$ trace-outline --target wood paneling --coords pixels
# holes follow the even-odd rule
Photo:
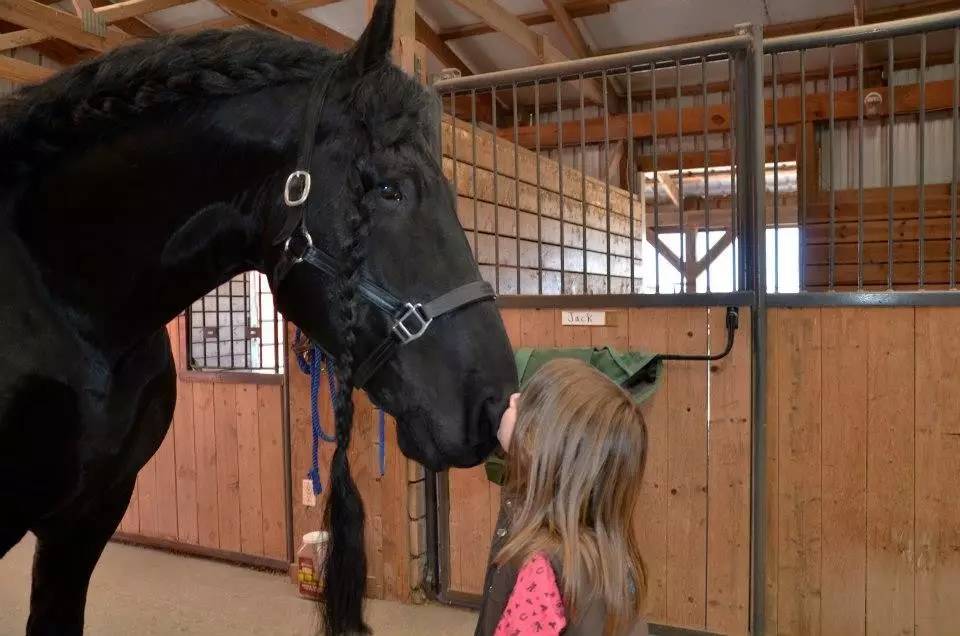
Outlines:
[[[925,263],[924,282],[930,285],[945,285],[950,281],[951,234],[954,223],[949,185],[937,184],[926,186],[924,192],[924,223],[920,222],[919,188],[915,187],[875,188],[865,190],[861,210],[856,189],[834,192],[833,222],[831,226],[829,199],[827,193],[819,192],[806,210],[806,224],[803,229],[804,251],[804,282],[809,289],[820,289],[830,284],[830,263],[834,265],[833,282],[836,287],[856,286],[862,269],[864,286],[886,285],[892,262],[893,286],[904,289],[917,287],[920,275],[919,262]],[[960,260],[960,251],[954,248],[954,261]],[[960,266],[955,265],[955,277],[960,274]],[[924,242],[921,259],[920,237]]]
[[[276,383],[266,384],[227,382],[184,373],[185,330],[182,316],[168,325],[174,358],[179,373],[177,402],[171,427],[159,450],[140,472],[137,487],[120,528],[126,539],[162,540],[165,545],[201,546],[225,554],[233,553],[282,561],[287,561],[287,531],[284,511],[282,437],[282,386]]]
[[[712,367],[704,363],[668,363],[663,385],[644,407],[648,437],[648,456],[636,516],[636,528],[647,570],[647,614],[653,621],[695,628],[740,633],[746,633],[749,580],[749,317],[743,320],[733,355],[724,363]],[[606,327],[566,327],[561,325],[559,309],[503,310],[503,316],[514,347],[613,346],[622,349],[700,353],[707,350],[708,323],[713,325],[712,347],[719,347],[725,336],[723,310],[693,309],[608,309]],[[449,584],[452,592],[479,594],[499,503],[497,488],[487,481],[482,468],[448,472],[450,509],[448,523],[449,539]],[[708,424],[707,405],[709,398],[717,405]],[[717,491],[717,501],[712,501],[711,488]]]
[[[960,427],[954,406],[959,385],[960,340],[955,336],[960,310],[937,308],[826,308],[771,311],[769,320],[768,473],[767,634],[951,634],[960,632],[960,620],[956,613],[960,567],[956,546],[960,543],[960,511],[954,491],[960,464]]]
[[[957,480],[960,475],[960,415],[954,406],[960,391],[960,309],[918,308],[916,312],[915,453],[916,558],[915,617],[917,636],[956,633],[960,628],[957,610],[960,604],[960,499],[957,495]]]
[[[868,373],[869,317],[865,309],[850,308],[823,314],[822,319],[822,355],[829,363],[822,365],[822,411],[831,417],[822,430],[822,519],[823,523],[822,576],[822,625],[824,634],[863,635],[865,627],[863,619],[866,605],[865,589],[862,583],[866,576],[866,553],[864,549],[866,537]]]
[[[745,634],[748,629],[750,547],[750,426],[751,412],[750,369],[750,313],[743,311],[740,318],[740,331],[729,356],[709,366],[710,378],[709,398],[710,412],[708,431],[707,542],[707,629],[712,632],[730,634]],[[726,341],[725,310],[710,310],[710,352],[721,351]]]

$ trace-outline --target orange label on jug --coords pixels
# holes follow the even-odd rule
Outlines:
[[[319,573],[316,567],[314,560],[307,557],[301,557],[298,561],[298,586],[300,594],[309,598],[320,598],[320,588]]]

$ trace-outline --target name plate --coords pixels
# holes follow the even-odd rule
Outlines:
[[[561,321],[563,326],[606,326],[607,322],[606,312],[602,311],[562,311]]]

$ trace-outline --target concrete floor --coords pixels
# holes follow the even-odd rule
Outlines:
[[[97,636],[159,636],[182,635],[223,636],[267,635],[272,636],[315,636],[316,611],[311,603],[296,596],[294,586],[284,576],[148,549],[110,543],[93,576],[86,614],[86,633]],[[368,605],[368,620],[375,634],[394,636],[466,636],[473,633],[476,617],[470,612],[439,606],[409,606],[383,601],[370,601]],[[14,636],[23,633],[28,610],[29,576],[34,544],[32,536],[16,547],[0,563],[0,636]]]

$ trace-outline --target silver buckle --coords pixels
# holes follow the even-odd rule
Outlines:
[[[426,317],[423,313],[422,304],[405,303],[406,310],[396,322],[392,328],[393,332],[397,335],[403,345],[420,338],[426,331],[432,322],[432,318]],[[404,322],[412,317],[416,317],[420,324],[411,330]]]
[[[301,223],[298,227],[306,243],[306,247],[302,253],[293,257],[292,264],[297,264],[303,261],[304,253],[308,250],[313,247],[313,242],[312,237],[305,227]],[[295,231],[291,236],[287,238],[284,244],[284,252],[289,254],[289,250],[292,240],[297,234]]]
[[[312,182],[310,173],[303,170],[298,170],[291,173],[287,178],[284,190],[284,202],[289,207],[294,207],[303,204],[308,198],[310,193]],[[297,198],[293,198],[292,190],[297,179],[302,180],[302,187],[300,194]]]

